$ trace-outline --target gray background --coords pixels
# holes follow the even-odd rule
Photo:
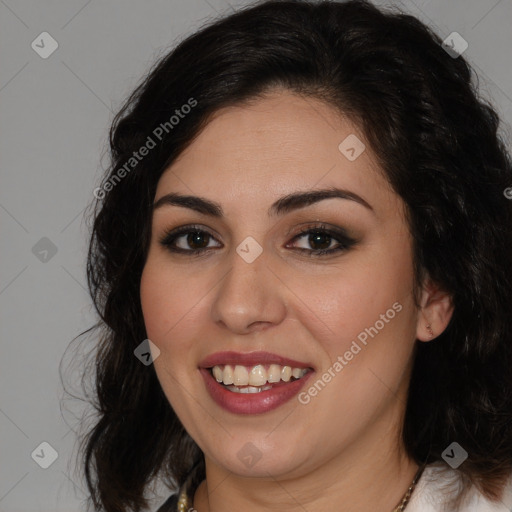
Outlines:
[[[100,1],[96,0],[0,0],[0,46],[2,69],[0,80],[1,135],[0,140],[1,169],[0,218],[2,228],[0,282],[1,333],[0,384],[0,512],[63,511],[84,511],[84,486],[73,468],[76,449],[73,416],[66,409],[80,411],[80,404],[68,403],[61,412],[62,387],[58,374],[58,365],[70,341],[96,321],[86,288],[85,259],[88,229],[82,217],[107,161],[105,155],[107,130],[117,108],[157,56],[212,17],[246,2],[207,0]],[[397,5],[428,23],[443,39],[456,30],[470,45],[464,53],[479,74],[481,93],[495,104],[505,120],[505,136],[510,145],[512,115],[512,0],[405,0],[378,4]],[[31,43],[45,30],[58,42],[59,48],[45,60],[31,48]],[[59,454],[48,469],[41,468],[31,456],[36,448],[41,460],[49,458],[49,450],[38,446],[47,441]],[[156,490],[155,507],[166,497],[166,490]]]

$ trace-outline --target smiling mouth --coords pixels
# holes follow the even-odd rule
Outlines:
[[[209,370],[214,379],[228,390],[235,393],[257,393],[271,389],[302,378],[312,369],[309,368],[298,368],[284,365],[272,364],[269,365],[259,364],[253,366],[235,365],[214,365]]]

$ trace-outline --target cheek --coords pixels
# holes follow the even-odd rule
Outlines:
[[[204,330],[200,329],[209,319],[207,308],[208,294],[214,287],[214,282],[205,274],[192,276],[169,263],[164,257],[150,255],[142,273],[140,285],[140,297],[147,337],[159,348],[161,355],[154,362],[155,370],[170,401],[173,405],[181,402],[183,398],[179,392],[180,383],[188,382],[196,374],[200,345],[199,341],[204,338]]]
[[[162,263],[156,258],[149,257],[141,276],[140,291],[141,304],[147,333],[149,338],[158,345],[166,345],[166,340],[171,338],[181,339],[175,335],[180,330],[181,324],[190,324],[190,317],[194,315],[194,309],[201,296],[200,291],[195,288],[190,278],[185,278],[183,274],[175,271],[166,263]]]
[[[192,356],[190,340],[194,335],[191,329],[195,322],[191,319],[194,313],[194,306],[198,301],[198,292],[185,283],[180,282],[180,278],[167,264],[159,262],[157,258],[149,257],[141,277],[140,288],[140,297],[147,337],[160,349],[160,356],[154,360],[154,368],[163,390],[171,406],[177,411],[182,411],[186,409],[186,397],[181,390],[184,385],[189,387],[188,380],[192,374]]]
[[[275,265],[281,281],[289,284],[281,292],[277,281],[275,290],[271,286],[264,292],[276,299],[272,294],[282,294],[281,299],[289,303],[290,313],[323,347],[331,355],[343,353],[358,335],[378,322],[377,328],[385,321],[385,332],[395,331],[395,337],[400,338],[398,331],[406,326],[411,327],[410,318],[413,312],[408,303],[411,299],[413,269],[412,264],[410,241],[401,231],[395,235],[388,234],[360,251],[356,251],[341,259],[339,264],[311,273],[300,272],[291,267]],[[189,349],[195,330],[199,331],[209,321],[208,316],[221,276],[203,269],[192,273],[169,264],[163,255],[151,251],[142,274],[140,286],[141,304],[148,337],[161,349],[177,353]],[[392,305],[398,303],[404,307],[399,314]]]
[[[324,275],[296,283],[295,289],[299,297],[307,297],[306,306],[301,309],[302,320],[308,324],[308,329],[318,341],[322,340],[325,349],[332,358],[348,349],[353,341],[360,335],[360,339],[371,339],[378,334],[381,338],[392,338],[398,342],[407,338],[414,332],[414,311],[412,304],[413,268],[408,246],[404,245],[394,250],[390,248],[379,251],[366,251],[364,255],[356,255],[333,268],[329,276]]]
[[[160,346],[161,342],[162,334],[170,328],[169,320],[171,316],[170,313],[171,301],[165,281],[149,259],[141,275],[140,294],[141,305],[147,334],[150,340]]]

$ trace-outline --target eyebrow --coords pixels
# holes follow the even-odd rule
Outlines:
[[[277,216],[297,210],[326,199],[336,198],[354,201],[375,213],[371,205],[357,194],[348,190],[332,187],[332,188],[309,191],[291,193],[280,198],[271,205],[268,212],[268,216]],[[205,215],[219,218],[224,215],[223,210],[220,204],[204,198],[190,195],[185,195],[178,193],[170,193],[163,196],[153,204],[153,210],[166,206],[178,206],[191,209]]]

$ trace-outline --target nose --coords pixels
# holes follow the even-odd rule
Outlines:
[[[237,334],[245,334],[258,330],[263,330],[282,322],[286,314],[285,290],[283,285],[268,265],[265,251],[250,263],[246,262],[234,249],[229,261],[230,269],[221,280],[214,296],[211,311],[212,319],[216,324]]]

